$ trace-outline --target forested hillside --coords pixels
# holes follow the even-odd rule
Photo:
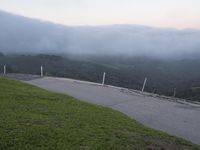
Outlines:
[[[14,73],[22,73],[39,74],[41,65],[44,67],[45,75],[62,77],[66,77],[97,82],[101,82],[103,72],[106,72],[106,84],[108,84],[130,88],[140,90],[142,86],[144,78],[147,77],[148,78],[147,85],[145,91],[172,96],[174,88],[178,89],[177,90],[177,97],[186,98],[192,100],[200,101],[200,60],[196,59],[174,60],[165,60],[151,59],[143,57],[133,57],[111,56],[113,57],[105,56],[98,56],[73,58],[70,56],[64,56],[64,57],[53,55],[46,55],[42,54],[38,55],[5,55],[0,52],[0,71],[3,72],[3,65],[5,64],[7,67],[7,72]]]

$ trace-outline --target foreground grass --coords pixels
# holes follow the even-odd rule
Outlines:
[[[9,80],[4,78],[0,78],[0,150],[14,149],[21,150],[91,150],[141,150],[145,149],[150,150],[187,150],[200,149],[198,146],[179,138],[173,137],[161,132],[149,129],[129,118],[121,113],[109,109],[79,101],[71,97],[61,94],[51,93],[41,89],[15,81]]]

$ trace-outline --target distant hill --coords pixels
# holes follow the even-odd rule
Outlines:
[[[46,75],[62,77],[66,77],[84,80],[97,82],[102,83],[102,78],[103,72],[106,72],[106,84],[109,84],[124,87],[141,90],[142,85],[145,77],[149,78],[148,79],[147,84],[145,91],[172,96],[174,88],[178,89],[177,90],[177,96],[182,98],[186,98],[192,100],[200,101],[200,80],[200,59],[190,59],[167,61],[155,59],[151,59],[144,57],[123,57],[119,56],[113,57],[106,56],[108,57],[83,57],[80,59],[77,58],[75,59],[69,56],[64,57],[53,55],[39,54],[41,55],[6,55],[2,57],[0,55],[0,72],[3,72],[3,64],[7,64],[7,71],[12,73],[21,73],[40,74],[40,66],[43,65],[44,69]]]

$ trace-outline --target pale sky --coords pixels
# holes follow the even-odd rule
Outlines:
[[[36,18],[66,25],[99,25],[122,24],[134,24],[161,27],[189,28],[196,28],[200,29],[200,0],[0,0],[0,10],[3,10],[17,14],[29,17]]]

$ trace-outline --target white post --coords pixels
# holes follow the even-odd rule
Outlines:
[[[105,77],[106,73],[104,71],[103,75],[102,86],[104,85],[105,81]]]
[[[43,77],[43,66],[41,66],[41,77]]]
[[[4,65],[4,75],[6,75],[6,65]]]
[[[176,96],[176,88],[174,88],[173,98],[174,97]]]
[[[142,91],[143,92],[144,91],[147,80],[146,76],[143,84]]]

